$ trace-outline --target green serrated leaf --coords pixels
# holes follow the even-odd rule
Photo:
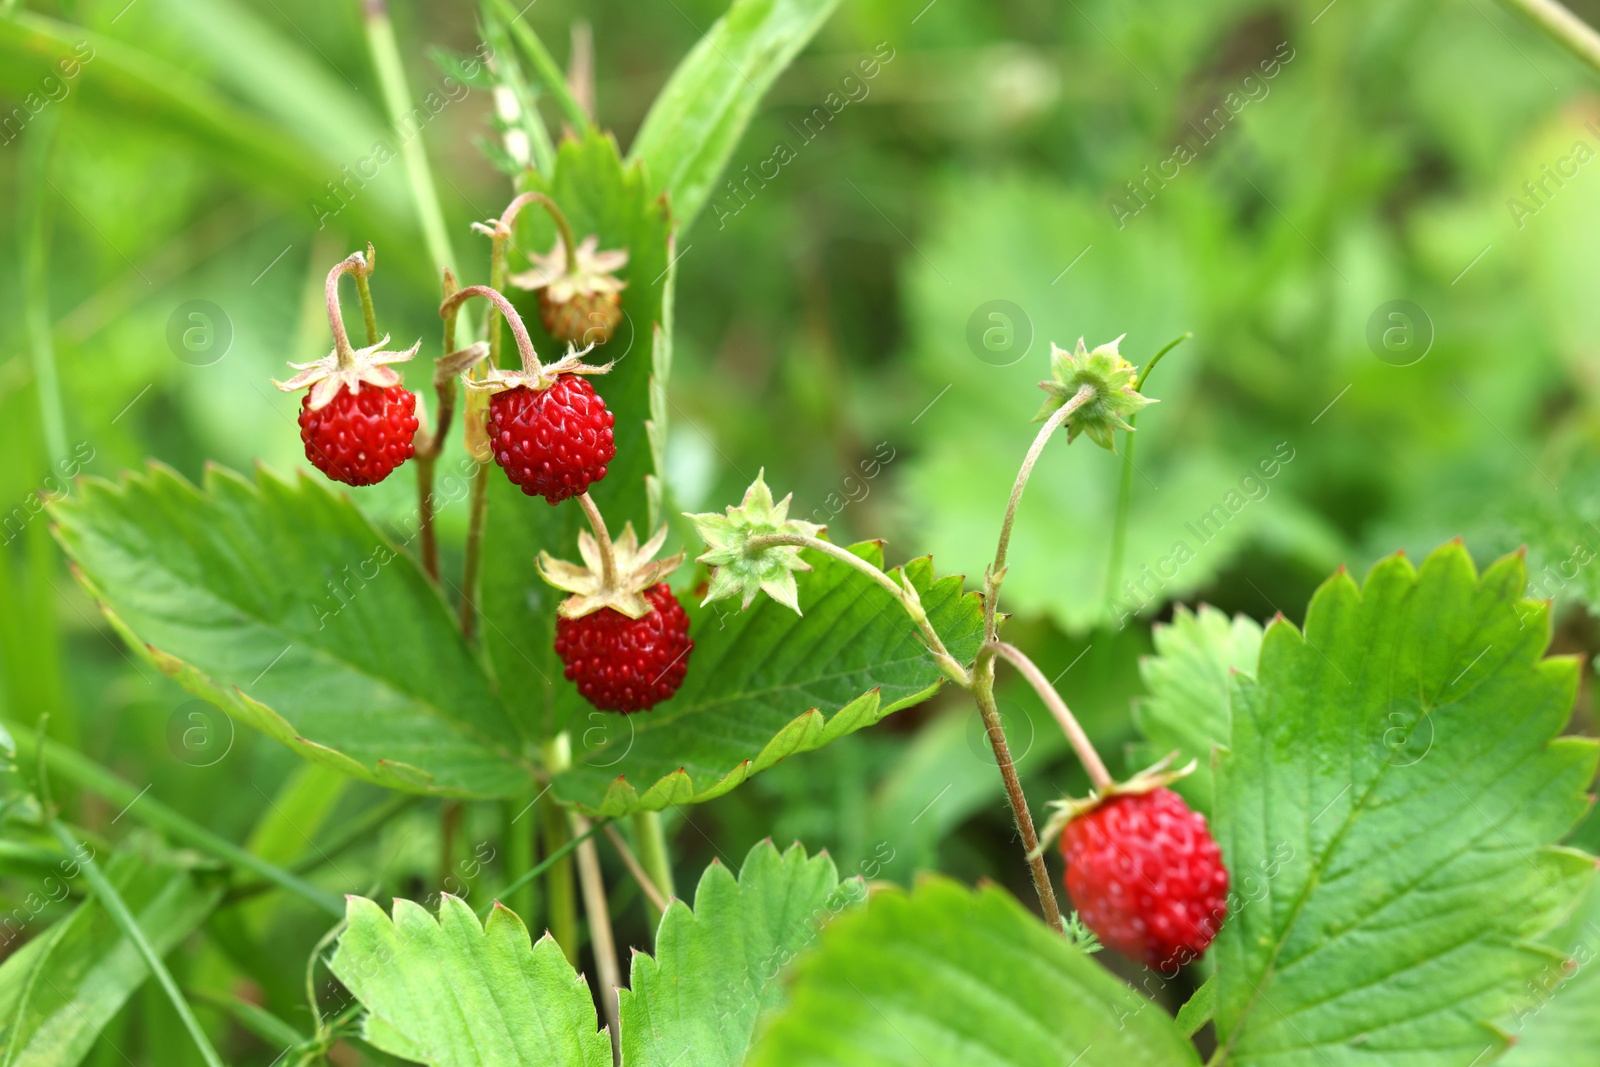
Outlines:
[[[362,897],[348,897],[347,926],[329,967],[367,1009],[363,1038],[380,1050],[435,1067],[611,1067],[611,1042],[599,1027],[589,989],[548,934],[533,945],[520,918],[497,903],[483,926],[462,899],[444,894],[437,919],[411,900],[395,899],[393,920],[375,903]]]
[[[683,902],[674,900],[660,922],[654,956],[635,954],[628,989],[620,992],[624,1061],[632,1067],[671,1067],[679,1063],[701,1067],[740,1067],[760,1016],[783,1002],[783,989],[778,977],[790,961],[815,941],[818,924],[863,901],[866,889],[858,879],[840,884],[833,862],[825,853],[809,858],[797,844],[781,854],[769,839],[752,848],[737,877],[715,860],[700,878],[693,911]]]
[[[864,910],[840,918],[822,933],[820,948],[799,961],[791,987],[791,1004],[763,1033],[749,1059],[751,1067],[1063,1067],[1070,1064],[1137,1064],[1143,1067],[1199,1065],[1194,1049],[1169,1017],[1035,919],[1002,889],[989,888],[974,892],[942,878],[931,878],[908,894],[890,890],[873,897]]]
[[[667,194],[678,235],[686,233],[722,173],[767,89],[831,15],[839,0],[737,0],[682,62],[652,105],[629,151],[629,161],[642,161],[655,186]]]
[[[1510,1010],[1520,989],[1556,955],[1529,942],[1565,913],[1594,872],[1594,858],[1553,847],[1584,813],[1598,755],[1594,741],[1557,737],[1571,715],[1579,671],[1570,659],[1541,659],[1550,638],[1547,605],[1521,599],[1527,576],[1520,556],[1506,557],[1479,576],[1459,543],[1436,550],[1418,570],[1401,556],[1378,563],[1361,587],[1341,571],[1322,586],[1308,609],[1304,634],[1279,619],[1264,634],[1258,675],[1237,687],[1229,748],[1219,762],[1214,827],[1233,876],[1234,906],[1213,950],[1219,976],[1216,1019],[1223,1064],[1463,1064],[1491,1058],[1507,1041],[1490,1023]]]
[[[149,976],[149,970],[134,945],[121,935],[109,914],[94,900],[83,903],[51,929],[41,933],[0,965],[0,1062],[10,1067],[70,1067],[83,1059],[99,1038],[100,1032]],[[200,926],[221,898],[221,887],[201,887],[191,873],[129,850],[118,854],[105,864],[107,875],[137,917],[141,928],[158,953],[165,953]],[[40,887],[44,894],[81,888],[81,866],[65,855]]]
[[[1600,1067],[1600,885],[1592,885],[1573,915],[1546,941],[1563,955],[1524,987],[1514,1010],[1500,1025],[1517,1042],[1498,1063],[1506,1067]]]
[[[1179,1029],[1185,1034],[1191,1037],[1213,1018],[1215,1007],[1217,982],[1214,974],[1200,986],[1178,1012],[1175,1021]]]
[[[1195,759],[1196,771],[1172,785],[1197,811],[1212,811],[1214,748],[1227,742],[1230,718],[1230,693],[1234,671],[1253,675],[1259,654],[1262,629],[1258,623],[1242,615],[1233,617],[1204,604],[1196,612],[1179,605],[1171,623],[1154,626],[1152,635],[1157,654],[1141,659],[1140,673],[1149,695],[1135,706],[1134,721],[1147,740],[1138,746],[1140,764],[1149,765],[1175,751],[1179,753],[1178,765]]]
[[[81,491],[54,507],[59,539],[76,566],[81,581],[128,644],[182,685],[310,758],[390,788],[457,795],[510,795],[527,786],[528,768],[519,758],[524,741],[479,661],[462,639],[447,605],[413,560],[380,535],[345,496],[306,476],[290,483],[261,470],[254,483],[217,467],[208,469],[203,490],[163,466],[119,481],[86,480]]]
[[[656,397],[670,372],[668,353],[656,339],[657,327],[669,313],[666,291],[671,279],[667,208],[650,189],[638,164],[623,165],[612,137],[592,130],[561,142],[554,173],[546,184],[535,175],[526,187],[549,194],[567,215],[579,240],[594,233],[604,249],[627,249],[630,261],[619,273],[628,286],[623,293],[624,321],[610,341],[587,357],[594,363],[617,361],[610,373],[588,378],[613,415],[617,453],[604,478],[589,490],[614,533],[629,521],[646,538],[659,520],[653,485],[661,474],[665,412]],[[589,707],[565,679],[554,651],[555,608],[564,594],[549,587],[534,565],[541,549],[561,558],[576,558],[576,534],[585,527],[581,512],[573,502],[556,507],[521,493],[497,468],[492,470],[481,601],[481,633],[503,693],[517,715],[541,738],[553,736]],[[527,253],[549,251],[556,238],[553,223],[541,209],[531,206],[519,214],[516,239],[510,254],[512,271],[525,269]],[[525,319],[542,359],[558,357],[563,350],[543,332],[530,298]]]
[[[649,712],[627,716],[593,714],[586,730],[573,729],[574,766],[556,777],[552,788],[561,798],[608,817],[718,797],[781,759],[819,747],[933,695],[943,678],[897,600],[850,567],[811,550],[805,559],[815,569],[798,575],[801,615],[765,597],[746,613],[722,604],[688,607],[694,646],[686,679],[676,696]],[[959,575],[935,580],[930,560],[922,557],[907,566],[930,619],[954,657],[964,662],[975,656],[982,640],[981,607],[976,594],[965,594]],[[868,541],[850,549],[876,565],[882,565],[882,545]]]

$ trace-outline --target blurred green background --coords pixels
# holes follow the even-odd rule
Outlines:
[[[1600,300],[1600,104],[1594,75],[1489,0],[1148,1],[849,0],[770,94],[712,204],[681,240],[667,465],[676,505],[702,511],[732,503],[757,471],[835,538],[886,537],[891,563],[931,551],[939,568],[981,579],[1016,465],[1028,446],[1050,345],[1117,338],[1136,364],[1184,330],[1195,334],[1153,374],[1140,427],[1125,564],[1108,576],[1120,459],[1083,442],[1046,453],[1019,516],[1006,601],[1015,634],[1113,755],[1124,752],[1151,628],[1179,601],[1294,619],[1331,570],[1463,536],[1481,564],[1526,542],[1535,595],[1557,599],[1556,650],[1592,659],[1600,640],[1587,609],[1600,601]],[[304,767],[282,746],[197,711],[187,693],[131,658],[69,575],[38,501],[153,458],[196,478],[204,465],[303,467],[294,407],[269,379],[328,350],[319,284],[330,263],[371,240],[379,253],[374,292],[384,329],[437,350],[437,284],[398,161],[332,198],[327,187],[370,156],[386,125],[356,0],[113,0],[4,5],[0,37],[11,57],[42,41],[88,42],[91,58],[52,88],[29,63],[0,60],[0,338],[0,715],[47,731],[219,833],[285,864],[310,855],[383,794]],[[843,871],[907,882],[919,868],[1001,880],[1031,898],[980,723],[956,693],[758,777],[721,801],[667,815],[681,894],[714,855],[730,862],[763,836],[830,849]],[[465,281],[484,282],[484,241],[467,227],[498,212],[511,187],[479,145],[497,139],[489,93],[450,89],[436,49],[471,54],[480,44],[474,4],[397,0],[392,11],[413,94],[448,100],[422,130]],[[670,69],[724,9],[721,0],[541,0],[524,14],[564,62],[573,25],[593,32],[599,119],[626,145]],[[303,970],[324,918],[277,895],[217,914],[174,961],[186,985],[235,992],[304,1024]],[[442,813],[431,800],[388,822],[314,875],[327,888],[425,897],[502,830],[496,804]],[[1001,699],[1034,805],[1084,785],[1034,697],[1011,685]],[[189,1062],[167,1004],[147,990],[109,1028],[90,1061]],[[137,849],[116,809],[70,792],[62,800],[84,830]],[[20,854],[0,861],[0,906],[16,908],[38,876]],[[412,490],[399,478],[359,495],[372,515],[397,521]],[[635,890],[616,878],[619,937],[642,941],[647,920]],[[229,1062],[271,1063],[270,1044],[233,1027]],[[459,505],[442,514],[448,552],[457,550],[466,515]],[[194,724],[210,732],[204,757],[172,740]],[[212,331],[183,341],[197,308]],[[1585,683],[1578,728],[1596,729]],[[72,905],[48,901],[35,932]]]

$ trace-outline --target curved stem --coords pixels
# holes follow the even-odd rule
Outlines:
[[[361,252],[355,252],[329,270],[325,284],[325,300],[329,322],[339,366],[344,370],[353,365],[354,351],[349,339],[343,320],[338,298],[338,280],[343,274],[352,273],[359,275],[366,270],[366,261]]]
[[[375,308],[371,294],[369,280],[371,274],[375,269],[375,250],[369,241],[367,248],[367,254],[364,269],[353,272],[362,309],[365,331],[368,345],[376,345],[380,342],[375,315]]]
[[[991,641],[997,635],[997,601],[999,589],[1005,577],[1005,562],[1016,511],[1032,470],[1050,437],[1075,412],[1096,395],[1093,386],[1085,384],[1059,409],[1051,415],[1039,432],[1025,457],[1014,484],[1003,522],[994,562],[986,573],[984,604],[986,633]]]
[[[995,641],[985,646],[984,652],[989,655],[997,655],[1011,663],[1033,687],[1057,721],[1083,764],[1095,789],[1102,792],[1113,784],[1113,779],[1082,727],[1064,701],[1034,663],[1016,647],[1007,643]]]
[[[488,286],[475,285],[463,288],[449,296],[441,303],[440,310],[441,317],[446,317],[457,310],[462,303],[473,297],[483,297],[498,309],[510,326],[518,347],[523,370],[528,373],[537,373],[542,367],[524,323],[514,307],[499,291]],[[491,349],[493,344],[491,330]]]
[[[585,491],[576,498],[581,506],[588,521],[595,535],[601,557],[602,571],[601,577],[602,587],[608,590],[616,588],[617,576],[614,547],[603,518],[589,494]]]
[[[522,206],[529,203],[539,203],[551,217],[561,237],[565,254],[567,272],[574,275],[577,271],[576,242],[569,221],[556,203],[545,194],[535,191],[529,191],[518,195],[508,206],[498,221],[496,236],[510,239],[514,232],[515,220]]]
[[[1065,933],[1065,928],[1048,870],[1039,849],[1038,837],[1006,738],[1000,715],[993,696],[992,673],[986,676],[980,672],[978,682],[972,690],[982,715],[987,735],[999,766],[1007,795],[1030,869],[1034,886],[1046,923],[1059,933]]]
[[[1592,69],[1600,73],[1600,33],[1555,0],[1502,0],[1506,5],[1518,11]]]
[[[971,686],[971,675],[950,653],[929,619],[914,591],[896,582],[880,569],[844,548],[818,538],[797,534],[770,534],[750,538],[746,547],[753,549],[783,545],[789,545],[814,549],[853,568],[887,590],[900,604],[919,629],[942,671],[965,689]]]

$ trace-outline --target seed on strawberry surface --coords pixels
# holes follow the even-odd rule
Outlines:
[[[380,482],[414,454],[414,437],[418,426],[415,395],[400,385],[385,387],[357,384],[353,391],[341,390],[322,408],[314,408],[310,391],[304,396],[299,421],[307,458],[328,477],[352,486],[372,485]]]
[[[506,472],[509,478],[527,494],[543,496],[551,505],[585,492],[591,484],[603,478],[616,452],[613,430],[614,417],[586,379],[571,373],[560,375],[544,390],[522,385],[493,394],[489,406],[489,438],[495,460]]]
[[[689,617],[664,581],[644,591],[652,610],[635,619],[608,607],[577,618],[558,618],[555,649],[565,666],[564,676],[575,683],[581,695],[598,709],[628,713],[649,709],[671,697],[678,690],[687,672],[689,655],[695,645],[689,635]]]
[[[1067,892],[1083,920],[1107,946],[1158,969],[1166,969],[1197,959],[1211,943],[1227,913],[1229,875],[1203,816],[1191,810],[1175,792],[1161,787],[1147,792],[1114,795],[1067,823],[1061,839]]]

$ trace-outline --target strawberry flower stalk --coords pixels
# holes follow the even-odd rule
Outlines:
[[[672,696],[683,683],[693,642],[688,633],[689,619],[664,579],[682,563],[684,553],[656,561],[667,534],[665,524],[641,547],[630,522],[614,543],[593,499],[586,492],[576,497],[594,532],[578,535],[581,566],[541,552],[537,567],[547,583],[570,594],[559,604],[555,650],[564,663],[564,676],[575,683],[581,695],[599,710],[627,713],[648,710]]]
[[[578,242],[567,216],[549,196],[532,190],[516,197],[499,219],[476,227],[502,243],[512,238],[517,215],[525,204],[535,203],[544,208],[555,224],[557,239],[549,254],[529,253],[532,268],[512,276],[509,281],[518,288],[537,292],[540,318],[547,332],[556,340],[576,346],[601,345],[607,343],[622,320],[621,293],[627,284],[615,276],[629,262],[626,250],[599,250],[599,236],[590,234]]]
[[[307,459],[328,477],[356,487],[379,483],[414,454],[414,439],[417,428],[416,395],[403,387],[400,374],[390,365],[412,360],[421,342],[402,352],[387,350],[388,336],[372,340],[377,331],[365,280],[374,267],[368,257],[357,251],[333,267],[325,281],[325,299],[334,348],[328,356],[315,362],[289,365],[300,372],[285,382],[273,382],[286,393],[305,389],[299,421]],[[353,348],[343,322],[338,295],[338,280],[345,274],[354,274],[360,287],[371,345],[360,349]]]

